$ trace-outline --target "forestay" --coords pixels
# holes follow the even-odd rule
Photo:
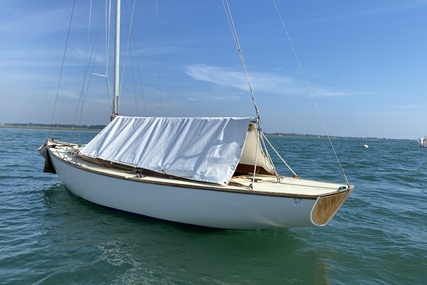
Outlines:
[[[245,142],[248,128],[251,118],[186,118],[164,117],[160,118],[152,117],[147,118],[118,116],[81,150],[82,155],[120,163],[193,180],[227,185],[239,162]]]

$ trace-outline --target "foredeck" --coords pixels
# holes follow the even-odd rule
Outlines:
[[[263,191],[273,193],[284,193],[293,195],[294,194],[312,196],[321,196],[328,195],[347,189],[348,187],[342,184],[322,182],[302,179],[298,178],[280,176],[280,182],[273,176],[266,176],[262,175],[260,176],[255,176],[255,180],[256,182],[252,184],[253,176],[237,177],[232,179],[232,181],[246,186],[253,185],[253,191]]]

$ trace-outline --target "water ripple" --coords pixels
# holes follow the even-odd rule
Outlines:
[[[328,226],[317,228],[262,231],[224,231],[192,227],[143,218],[105,209],[86,202],[70,194],[56,176],[42,173],[43,163],[36,150],[46,136],[46,131],[0,130],[0,168],[0,275],[7,284],[394,284],[422,284],[427,277],[425,273],[427,250],[427,190],[427,169],[422,167],[427,160],[427,151],[418,149],[415,141],[342,139],[335,139],[334,143],[350,181],[357,187]],[[341,183],[340,171],[323,138],[275,138],[271,141],[301,176],[316,179],[335,179]],[[58,132],[62,139],[76,136],[76,132]],[[18,153],[6,152],[18,143],[23,146],[17,149]],[[83,139],[89,139],[95,134],[88,133],[78,136]],[[369,149],[361,148],[364,143],[369,144]],[[279,169],[286,172],[284,166]]]

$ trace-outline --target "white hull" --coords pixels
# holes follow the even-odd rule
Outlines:
[[[259,186],[255,185],[254,190],[240,186],[220,186],[194,182],[173,180],[164,178],[140,177],[126,171],[114,169],[106,169],[92,163],[81,161],[72,155],[72,151],[77,146],[48,148],[49,156],[58,175],[72,193],[88,201],[104,206],[124,211],[169,221],[208,227],[230,229],[258,229],[321,225],[326,224],[333,216],[345,200],[352,189],[338,190],[341,185],[290,178],[292,184],[286,183],[259,182]],[[257,190],[258,187],[268,189],[268,191]],[[239,178],[242,186],[244,178]],[[299,189],[300,194],[293,193]]]
[[[75,144],[57,142],[49,139],[40,150],[46,158],[45,171],[57,173],[70,191],[85,200],[107,207],[169,221],[201,226],[228,229],[257,229],[320,225],[328,223],[342,205],[353,188],[349,185],[302,180],[298,178],[287,178],[279,176],[268,154],[263,135],[260,131],[260,115],[251,91],[256,118],[244,117],[192,118],[188,117],[178,118],[167,117],[159,118],[119,116],[119,106],[120,0],[116,0],[116,9],[114,81],[113,109],[112,121],[93,139],[83,149]],[[228,8],[227,15],[232,16]],[[237,35],[233,32],[237,44]],[[243,57],[240,52],[240,56],[243,65]]]

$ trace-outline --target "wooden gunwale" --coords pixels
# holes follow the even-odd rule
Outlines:
[[[312,195],[293,193],[284,193],[254,190],[242,184],[233,182],[227,186],[212,184],[202,184],[187,179],[175,177],[165,174],[154,173],[157,175],[151,175],[151,171],[144,170],[121,164],[114,163],[86,157],[78,155],[77,145],[64,143],[57,144],[52,140],[50,146],[48,143],[48,150],[53,157],[71,166],[82,170],[101,175],[139,183],[154,184],[173,187],[179,187],[203,190],[253,195],[290,198],[314,200],[323,197],[333,196],[344,192],[348,192],[351,188],[342,191],[323,194],[316,194]],[[52,149],[58,148],[62,148],[63,153],[67,153],[74,158],[73,161],[61,158],[59,154],[54,154]],[[106,167],[120,173],[117,174],[107,171],[96,169],[96,165]],[[165,179],[171,179],[178,180],[179,184],[171,182],[165,181]],[[285,183],[291,185],[299,186],[297,184]],[[148,173],[145,177],[143,172]],[[79,163],[79,160],[85,163]],[[315,187],[309,185],[306,187]],[[249,179],[252,177],[245,176]],[[154,180],[152,178],[161,180]],[[142,174],[142,177],[138,176]]]

